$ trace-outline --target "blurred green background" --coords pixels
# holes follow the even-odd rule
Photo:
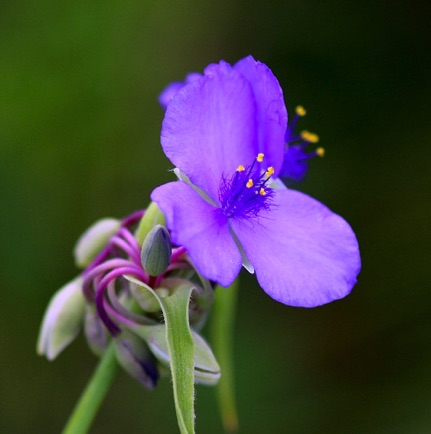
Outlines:
[[[348,298],[313,310],[288,308],[269,299],[247,275],[242,279],[235,339],[237,393],[242,433],[431,433],[431,294],[430,69],[430,11],[428,2],[304,0],[268,1],[258,6],[250,1],[88,1],[60,2],[42,0],[14,2],[5,0],[0,7],[0,278],[1,292],[0,337],[0,433],[58,433],[97,362],[87,349],[82,336],[52,364],[34,354],[38,329],[46,305],[53,292],[76,274],[71,255],[75,240],[88,225],[101,216],[120,217],[145,205],[154,186],[173,179],[158,142],[163,113],[156,98],[165,85],[222,58],[233,63],[249,53],[268,64],[281,82],[289,110],[302,103],[309,113],[300,126],[318,132],[328,156],[312,162],[306,181],[297,187],[328,205],[351,223],[360,241],[363,265],[358,284]],[[177,433],[170,382],[165,380],[151,393],[120,372],[93,426],[91,433]],[[222,433],[212,388],[197,387],[197,428],[199,433]]]

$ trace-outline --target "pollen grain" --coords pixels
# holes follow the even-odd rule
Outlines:
[[[315,152],[317,156],[322,157],[325,155],[325,149],[322,147],[318,147]]]
[[[300,133],[301,138],[306,141],[312,143],[318,143],[319,141],[319,136],[316,134],[305,130]]]
[[[273,175],[274,173],[274,169],[271,165],[270,168],[269,166],[265,173],[265,176],[269,177]]]
[[[306,115],[306,111],[304,107],[300,105],[298,105],[295,110],[297,115],[301,117]]]

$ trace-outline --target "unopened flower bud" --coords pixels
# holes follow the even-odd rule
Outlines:
[[[84,326],[84,330],[88,345],[94,354],[98,356],[102,355],[107,347],[110,340],[110,335],[107,329],[100,318],[97,312],[94,304],[87,304],[85,314]]]
[[[84,232],[78,240],[75,246],[74,251],[75,262],[78,267],[85,268],[97,255],[105,246],[111,237],[120,229],[121,225],[120,221],[112,218],[106,218],[99,220]]]
[[[55,359],[60,352],[76,337],[80,329],[83,319],[85,308],[85,300],[82,291],[82,278],[78,277],[61,288],[52,298],[46,310],[39,336],[37,346],[37,354],[44,355],[50,360]]]
[[[169,234],[166,228],[160,225],[155,225],[145,238],[142,246],[141,255],[141,260],[143,268],[152,276],[157,276],[164,272],[168,266],[170,262],[172,251],[172,247]]]
[[[145,342],[135,334],[124,329],[114,340],[116,356],[119,363],[132,377],[136,379],[146,387],[150,389],[154,388],[157,382],[159,375],[156,365],[156,360],[149,350]]]
[[[147,235],[155,225],[165,225],[165,217],[155,202],[151,202],[147,208],[140,222],[136,231],[135,236],[137,240],[140,245],[142,244]]]
[[[195,382],[198,383],[208,385],[215,385],[218,381],[221,375],[220,368],[211,349],[204,339],[199,334],[192,330],[192,336],[195,348],[194,353],[194,366]],[[146,338],[148,345],[153,353],[160,362],[166,366],[170,366],[170,360],[166,336],[166,330],[165,325],[150,326]]]

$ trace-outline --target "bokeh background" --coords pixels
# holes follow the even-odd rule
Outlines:
[[[81,337],[53,363],[35,355],[35,343],[44,308],[54,291],[76,274],[71,254],[75,240],[88,225],[102,216],[120,217],[146,205],[153,187],[172,179],[171,166],[158,145],[163,113],[156,100],[165,85],[222,58],[232,63],[250,53],[270,66],[281,82],[289,110],[302,103],[309,111],[301,126],[318,133],[328,155],[313,162],[306,180],[296,187],[327,204],[350,222],[359,238],[364,266],[357,286],[348,298],[313,310],[297,309],[278,304],[265,295],[247,275],[242,279],[235,336],[235,362],[241,433],[431,433],[431,311],[430,52],[429,2],[305,0],[255,2],[247,1],[83,1],[2,1],[0,18],[0,433],[58,433],[97,363]],[[151,393],[120,372],[92,428],[91,433],[176,433],[177,429],[169,379]],[[200,433],[222,433],[213,388],[197,387],[197,428]]]

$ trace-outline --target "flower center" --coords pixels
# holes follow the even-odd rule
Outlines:
[[[274,172],[274,168],[270,166],[263,172],[260,166],[264,159],[264,153],[259,153],[256,158],[250,166],[239,165],[234,173],[231,177],[222,177],[219,189],[219,198],[222,209],[226,217],[240,219],[257,217],[261,210],[267,210],[270,208],[274,193],[273,189],[268,186],[269,181]]]

